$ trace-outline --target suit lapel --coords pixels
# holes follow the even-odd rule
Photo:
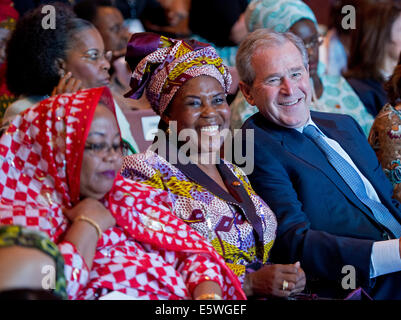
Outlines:
[[[305,161],[320,171],[331,180],[344,195],[351,202],[371,218],[375,220],[375,219],[371,211],[366,208],[360,200],[359,200],[337,172],[330,164],[319,148],[311,141],[302,134],[293,129],[283,130],[283,145],[286,149],[297,157]],[[325,120],[324,121],[320,121],[314,118],[315,123],[319,126],[326,135],[331,138],[334,136],[330,133],[336,129],[335,141],[340,138],[338,137],[344,138],[345,143],[341,145],[347,153],[351,152],[353,148],[349,135],[344,131],[340,132],[340,137],[339,135],[334,122]],[[355,160],[355,164],[359,166],[359,162]]]

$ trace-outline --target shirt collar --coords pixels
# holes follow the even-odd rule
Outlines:
[[[324,137],[325,135],[320,129],[314,122],[310,116],[309,118],[305,125],[301,127],[295,128],[294,129],[301,133],[303,133],[304,128],[309,125],[311,125],[315,127]]]

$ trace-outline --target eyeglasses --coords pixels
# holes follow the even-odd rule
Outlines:
[[[308,42],[305,42],[304,40],[304,45],[307,50],[309,50],[311,48],[318,47],[322,44],[324,40],[323,36],[319,36],[315,38]]]
[[[114,153],[116,153],[122,155],[124,146],[123,142],[109,146],[107,143],[86,143],[84,149],[87,150],[93,154],[97,156],[102,157],[110,154],[112,149]]]
[[[91,61],[92,62],[96,63],[103,58],[110,62],[112,57],[112,51],[106,51],[102,53],[97,50],[90,50],[81,56]]]

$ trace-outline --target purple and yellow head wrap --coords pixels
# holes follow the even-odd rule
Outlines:
[[[208,44],[199,42],[194,40],[177,40],[151,33],[145,32],[143,33],[137,33],[132,36],[128,44],[126,56],[126,60],[133,71],[130,83],[131,91],[124,96],[139,99],[146,88],[146,95],[154,111],[159,115],[164,112],[178,90],[184,83],[192,78],[204,75],[211,76],[219,81],[227,94],[231,84],[231,76],[226,66],[225,66],[213,47]]]

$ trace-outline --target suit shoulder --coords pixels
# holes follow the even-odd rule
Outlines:
[[[323,120],[328,120],[336,122],[345,123],[356,123],[355,119],[352,116],[345,114],[334,113],[324,112],[311,111],[311,116],[313,120],[318,120],[316,121]]]
[[[241,129],[249,129],[253,128],[260,127],[263,122],[266,121],[259,111],[258,112],[254,114],[245,121],[242,126]]]

